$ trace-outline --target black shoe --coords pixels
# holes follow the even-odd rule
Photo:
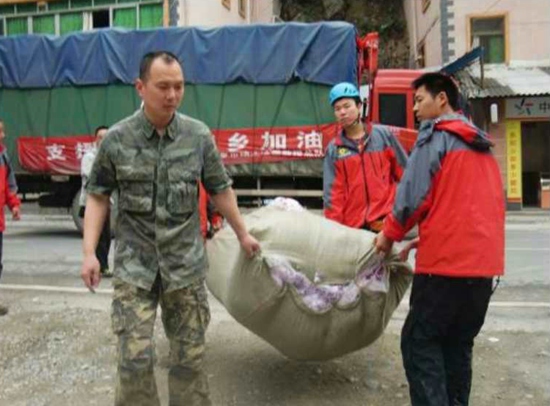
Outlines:
[[[112,271],[108,268],[106,268],[101,270],[101,275],[106,278],[110,278],[113,277],[113,271]]]

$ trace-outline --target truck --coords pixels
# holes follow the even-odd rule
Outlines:
[[[93,144],[92,133],[98,125],[111,125],[139,108],[141,102],[133,86],[142,56],[153,50],[166,50],[175,54],[184,65],[185,93],[181,111],[206,123],[211,129],[221,155],[234,182],[235,189],[241,203],[257,203],[274,196],[294,197],[311,205],[320,204],[322,194],[322,160],[326,145],[339,132],[328,99],[328,92],[334,84],[344,81],[365,85],[367,90],[365,116],[372,121],[391,125],[395,135],[409,151],[415,139],[411,83],[421,72],[406,70],[377,70],[378,37],[375,32],[360,38],[354,26],[344,22],[320,22],[233,26],[206,29],[195,27],[140,30],[105,29],[59,36],[27,35],[0,38],[0,118],[4,121],[7,135],[5,141],[23,199],[34,195],[41,207],[59,207],[68,209],[79,229],[80,159]]]

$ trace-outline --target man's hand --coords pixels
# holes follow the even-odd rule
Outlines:
[[[393,240],[392,240],[385,236],[384,232],[382,231],[375,237],[374,241],[375,251],[378,254],[382,254],[385,256],[391,251],[393,244]]]
[[[21,216],[20,212],[20,208],[19,206],[12,208],[12,219],[16,221],[20,220]]]
[[[95,290],[99,285],[101,278],[100,269],[100,265],[98,260],[94,253],[90,255],[87,255],[84,259],[81,272],[81,277],[85,284],[88,289],[93,293],[95,293]]]
[[[251,258],[256,254],[260,252],[261,248],[259,243],[253,236],[248,233],[246,233],[243,237],[239,239],[240,244],[243,249],[247,254],[249,258]]]
[[[404,247],[398,254],[401,260],[401,261],[406,262],[408,259],[410,251],[417,248],[419,241],[419,237],[416,237],[404,246]]]

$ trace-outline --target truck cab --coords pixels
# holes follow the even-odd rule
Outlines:
[[[414,98],[414,91],[412,87],[412,82],[423,73],[418,70],[392,69],[377,70],[374,79],[370,85],[370,91],[367,99],[369,118],[371,122],[390,126],[393,133],[399,140],[408,153],[411,151],[416,140],[418,124],[413,112]]]

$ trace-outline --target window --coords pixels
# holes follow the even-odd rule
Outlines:
[[[110,26],[110,20],[109,11],[110,10],[107,9],[103,10],[97,10],[92,12],[92,29],[105,28],[111,27]]]
[[[140,0],[60,0],[47,3],[47,11],[43,13],[38,12],[37,3],[30,3],[32,7],[27,4],[6,6],[0,5],[0,35],[18,35],[32,33],[39,34],[62,35],[74,32],[113,27],[120,27],[129,29],[162,27],[164,14],[163,3],[159,1],[141,0],[147,4],[140,3]],[[97,4],[103,4],[99,8]]]
[[[239,14],[242,18],[246,18],[247,12],[247,0],[239,0],[238,3],[238,10]]]
[[[422,11],[424,14],[430,5],[431,1],[432,0],[422,0]]]
[[[6,19],[7,35],[12,35],[27,34],[29,33],[28,24],[28,17],[18,17]]]
[[[13,4],[11,5],[7,4],[9,5],[0,5],[0,15],[8,15],[15,14],[15,8]]]
[[[401,127],[406,127],[406,94],[379,94],[380,123],[383,124]]]
[[[45,15],[43,16],[34,16],[32,20],[33,28],[33,33],[38,34],[48,34],[55,35],[56,31],[55,22],[55,15]]]
[[[16,4],[16,9],[18,14],[32,13],[36,13],[37,11],[37,3],[19,3],[21,4]]]
[[[140,17],[139,19],[140,23],[140,28],[148,28],[161,27],[163,24],[163,7],[162,2],[158,4],[154,4],[142,5],[139,7]]]
[[[71,0],[70,5],[70,9],[87,8],[92,7],[92,0]]]
[[[61,35],[73,32],[83,31],[84,27],[84,20],[82,12],[77,12],[75,13],[64,13],[60,14],[60,30],[59,34]]]
[[[470,39],[472,48],[479,46],[483,46],[483,51],[484,61],[487,63],[504,63],[506,59],[505,40],[505,19],[503,15],[499,17],[483,18],[470,18],[470,25],[471,37]]]
[[[113,27],[118,27],[122,28],[133,29],[137,28],[137,12],[136,7],[131,7],[127,8],[118,8],[113,10]]]
[[[231,9],[231,0],[222,0],[222,5],[225,7],[229,10]]]
[[[48,9],[49,11],[58,10],[65,10],[69,9],[69,4],[68,0],[64,0],[60,1],[57,1],[48,3]]]

